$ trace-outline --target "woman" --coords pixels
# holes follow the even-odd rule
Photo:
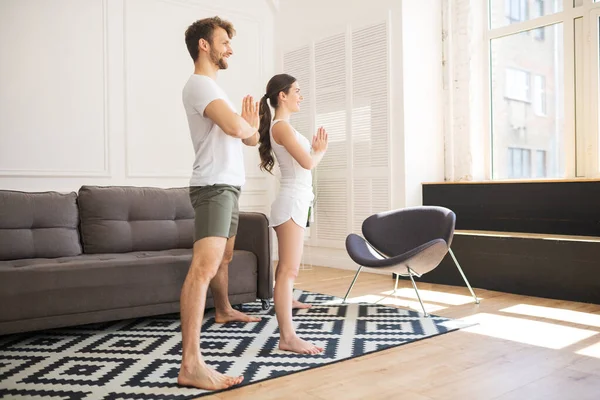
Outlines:
[[[289,120],[292,113],[298,112],[302,98],[296,78],[286,74],[280,74],[273,77],[267,84],[266,93],[260,101],[260,141],[259,152],[261,160],[261,168],[271,173],[276,157],[281,173],[279,193],[271,208],[270,226],[274,228],[277,236],[279,249],[279,260],[276,271],[276,282],[274,292],[275,309],[280,331],[279,349],[302,354],[319,354],[323,349],[299,338],[295,331],[292,320],[292,306],[303,308],[309,307],[293,300],[293,285],[298,273],[304,242],[304,230],[307,223],[309,208],[314,197],[312,186],[312,177],[311,170],[319,164],[327,148],[327,133],[323,128],[319,128],[311,143],[290,125]],[[269,104],[276,111],[272,119]]]

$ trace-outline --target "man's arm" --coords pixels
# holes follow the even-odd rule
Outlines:
[[[247,121],[231,109],[225,100],[221,99],[216,99],[209,103],[204,110],[204,115],[216,123],[227,135],[242,139],[247,139],[251,138],[257,134],[257,128],[252,127]]]
[[[257,131],[254,135],[248,138],[242,140],[243,143],[248,146],[255,146],[258,144],[259,140],[259,132]]]
[[[242,104],[242,111],[241,115],[248,124],[253,127],[257,129],[256,133],[252,136],[248,138],[242,140],[245,145],[251,146],[255,146],[259,141],[260,134],[258,130],[260,125],[259,104],[258,102],[255,103],[252,97],[248,95],[244,97]]]

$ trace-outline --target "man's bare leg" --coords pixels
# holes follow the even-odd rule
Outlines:
[[[207,390],[214,390],[223,389],[242,382],[243,376],[232,377],[221,374],[210,367],[203,360],[200,349],[200,334],[209,283],[216,273],[223,256],[226,244],[226,238],[208,237],[194,242],[192,261],[181,292],[180,301],[182,332],[182,361],[177,384],[184,386],[190,386]]]
[[[235,240],[235,235],[227,240],[223,258],[219,267],[218,271],[212,280],[210,286],[215,305],[215,323],[224,323],[236,321],[245,322],[258,322],[262,318],[258,317],[249,316],[232,308],[228,296],[228,267],[233,257],[233,252]]]

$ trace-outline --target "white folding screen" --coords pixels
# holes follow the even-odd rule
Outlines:
[[[292,75],[296,78],[300,87],[301,94],[304,98],[299,112],[292,115],[290,121],[295,128],[298,131],[309,139],[312,139],[312,127],[311,114],[313,98],[312,91],[312,83],[310,71],[310,64],[311,50],[309,46],[304,47],[284,54],[284,59],[285,73]]]
[[[346,32],[324,38],[284,54],[284,71],[298,78],[305,99],[301,111],[292,117],[291,122],[297,130],[310,139],[321,125],[327,130],[329,137],[328,152],[314,173],[315,209],[314,230],[310,237],[309,243],[314,246],[338,248],[343,247],[345,238],[349,232],[359,232],[363,219],[376,212],[388,210],[390,206],[390,145],[389,112],[390,108],[389,47],[389,31],[387,21],[377,24],[359,28],[348,27]]]
[[[373,213],[388,210],[390,206],[389,117],[389,92],[388,33],[387,24],[383,23],[352,31],[352,40],[352,166],[353,186],[352,190],[353,210],[353,232],[360,233],[363,220]]]

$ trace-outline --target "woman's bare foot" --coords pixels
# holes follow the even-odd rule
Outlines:
[[[221,324],[229,322],[259,322],[262,318],[247,315],[232,308],[226,311],[216,310],[215,315],[215,322]]]
[[[279,349],[285,351],[289,351],[300,354],[315,355],[319,353],[323,352],[324,349],[301,339],[297,336],[293,336],[291,339],[285,340],[282,338],[280,338],[279,345]]]
[[[215,390],[224,389],[239,384],[243,381],[243,376],[233,377],[221,374],[208,366],[203,362],[195,365],[196,367],[189,368],[182,366],[179,373],[177,383],[182,386],[193,387],[206,390]]]
[[[312,304],[303,303],[295,299],[292,299],[292,309],[308,309],[312,307]]]

